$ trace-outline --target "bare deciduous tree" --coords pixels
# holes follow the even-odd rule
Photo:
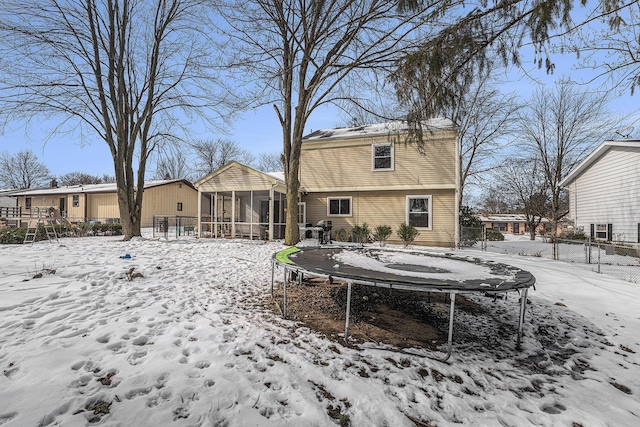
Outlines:
[[[568,213],[562,209],[560,182],[573,167],[579,162],[597,145],[607,138],[613,136],[616,129],[620,127],[620,120],[614,120],[606,108],[608,99],[605,95],[581,90],[569,81],[563,80],[556,84],[553,90],[539,89],[534,93],[529,103],[519,113],[517,136],[521,148],[539,160],[541,169],[545,177],[550,196],[550,206],[549,218],[551,222],[553,239],[557,236],[557,225],[560,219]]]
[[[503,164],[500,168],[496,169],[494,175],[501,193],[506,199],[510,200],[510,204],[516,211],[524,213],[531,240],[535,240],[535,233],[543,218],[550,210],[549,203],[550,199],[545,175],[541,167],[541,162],[535,158],[528,159],[513,159]]]
[[[209,139],[196,142],[191,145],[197,159],[196,172],[201,178],[233,161],[249,166],[253,164],[255,158],[251,152],[239,146],[237,142],[225,139],[219,139],[213,140]]]
[[[170,150],[158,155],[156,162],[156,169],[153,178],[159,180],[182,179],[193,181],[195,176],[190,166],[190,162],[186,155],[182,151],[176,150]]]
[[[49,170],[44,164],[39,162],[37,157],[31,150],[23,150],[12,155],[5,151],[0,156],[0,184],[7,189],[24,189],[41,187],[46,186],[51,178]]]
[[[115,182],[114,177],[107,175],[100,176],[96,175],[92,175],[87,173],[81,172],[71,172],[60,176],[57,180],[59,185],[66,186],[89,184],[99,184]]]
[[[514,118],[520,107],[516,100],[515,94],[504,94],[495,86],[500,74],[492,65],[484,75],[467,87],[459,87],[462,92],[458,94],[457,101],[453,105],[439,109],[439,113],[458,124],[459,155],[459,202],[464,205],[465,188],[469,185],[480,183],[483,176],[497,166],[498,159],[497,155],[508,141],[511,133],[514,129]]]
[[[318,107],[331,103],[337,104],[356,100],[360,94],[349,90],[349,78],[359,71],[389,70],[401,51],[408,48],[409,40],[415,41],[421,38],[420,25],[426,21],[421,18],[424,6],[416,4],[416,9],[404,14],[401,7],[405,2],[375,0],[358,2],[345,0],[327,1],[290,1],[268,0],[240,1],[225,1],[218,9],[226,23],[225,29],[229,37],[225,42],[231,62],[242,69],[240,76],[244,76],[259,87],[259,100],[263,103],[273,103],[283,134],[283,160],[287,191],[286,200],[287,206],[285,244],[292,245],[299,241],[296,206],[298,202],[300,154],[303,135],[308,118]]]
[[[263,152],[259,154],[256,164],[256,169],[260,171],[267,172],[281,172],[285,169],[282,160],[282,153],[267,153]]]
[[[0,59],[3,72],[0,78],[0,111],[6,120],[22,120],[26,117],[47,117],[58,120],[58,131],[72,131],[84,138],[96,135],[108,144],[113,159],[118,202],[125,240],[140,235],[143,189],[147,162],[156,145],[178,130],[180,122],[184,122],[183,112],[199,114],[204,108],[214,105],[217,85],[208,60],[211,48],[208,2],[203,0],[152,0],[148,1],[118,0],[42,0],[35,2],[2,2],[0,9]]]

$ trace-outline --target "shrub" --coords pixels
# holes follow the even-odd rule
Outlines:
[[[381,246],[385,245],[387,239],[391,236],[392,232],[392,228],[390,226],[386,225],[377,225],[373,233],[373,239],[376,241],[380,242]]]
[[[353,227],[352,231],[353,235],[353,241],[359,243],[369,243],[371,236],[371,231],[368,226],[366,222],[361,226],[357,225]]]
[[[92,235],[122,235],[122,226],[119,224],[83,224],[81,227],[85,234]],[[7,228],[0,229],[0,244],[20,244],[24,243],[25,236],[27,232],[27,228]],[[76,236],[75,226],[68,224],[56,224],[54,227],[58,237]],[[44,227],[39,227],[34,240],[37,241],[46,240],[47,236]]]
[[[416,228],[411,225],[407,225],[406,223],[402,223],[396,232],[398,237],[403,241],[405,248],[411,244],[420,233]]]
[[[587,238],[587,236],[583,233],[577,232],[579,233],[567,233],[567,235],[563,238],[570,240],[586,240]]]
[[[499,231],[494,229],[488,228],[486,231],[486,237],[488,241],[503,241],[504,239],[504,235]]]

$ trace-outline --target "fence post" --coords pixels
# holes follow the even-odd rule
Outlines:
[[[487,249],[487,239],[486,226],[484,223],[482,226],[482,244],[481,246],[483,251],[486,251]]]
[[[598,251],[598,263],[597,272],[600,273],[601,267],[601,257],[600,253],[601,253],[599,244],[597,245]]]

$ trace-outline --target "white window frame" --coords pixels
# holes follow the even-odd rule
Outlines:
[[[352,197],[350,196],[346,196],[342,197],[327,197],[327,216],[330,217],[352,217],[353,207]],[[347,214],[332,214],[330,211],[330,205],[332,200],[348,200],[349,202],[349,213]]]
[[[611,239],[611,236],[608,236],[608,224],[604,223],[603,225],[602,223],[598,224],[596,223],[594,226],[594,230],[595,238],[599,240],[603,240],[608,241]]]
[[[388,142],[386,143],[378,143],[372,144],[372,162],[371,167],[373,172],[384,171],[394,171],[394,153],[395,151],[393,143]],[[375,156],[376,151],[376,147],[381,146],[390,146],[390,168],[376,168],[375,166],[376,154]]]
[[[306,210],[306,202],[298,202],[298,212],[297,216],[299,225],[300,224],[305,225],[307,221]]]
[[[427,211],[428,217],[428,227],[414,227],[420,230],[432,230],[433,218],[433,210],[432,205],[433,199],[432,195],[406,195],[406,224],[409,225],[410,223],[410,201],[413,199],[427,199],[428,201],[427,205],[428,213]]]

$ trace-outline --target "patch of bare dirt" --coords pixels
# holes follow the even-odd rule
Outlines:
[[[446,341],[450,303],[448,294],[420,292],[382,288],[360,285],[352,285],[352,290],[349,323],[349,340],[356,343],[373,342],[392,345],[400,348],[423,347],[434,349]],[[345,328],[347,293],[347,284],[342,282],[329,283],[326,279],[311,278],[301,282],[289,282],[287,286],[287,318],[301,323],[313,330],[333,339],[342,338]],[[456,299],[456,311],[461,310],[478,313],[483,310],[481,306],[458,295]],[[274,296],[277,303],[283,307],[283,289],[281,285],[276,291]]]

